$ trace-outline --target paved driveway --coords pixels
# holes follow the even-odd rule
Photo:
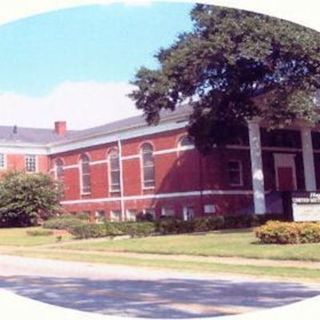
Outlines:
[[[258,280],[253,278],[226,276],[197,275],[189,273],[168,272],[120,266],[102,265],[74,262],[68,262],[7,256],[2,255],[0,259],[0,287],[10,290],[18,294],[47,303],[80,310],[108,314],[155,318],[188,318],[198,316],[210,316],[240,313],[273,307],[291,303],[313,296],[320,295],[320,284],[304,284]]]

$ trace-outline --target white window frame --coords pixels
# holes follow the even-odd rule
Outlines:
[[[106,218],[106,212],[103,210],[96,210],[95,213],[95,223],[100,224],[104,223],[104,221]]]
[[[228,184],[231,186],[236,187],[240,187],[244,185],[243,178],[243,165],[241,160],[233,159],[229,159],[227,163]],[[229,164],[230,162],[234,162],[239,164],[239,176],[240,180],[239,183],[231,183],[229,180],[229,171],[230,173]],[[231,171],[235,171],[237,170],[233,170]]]
[[[174,206],[163,206],[161,209],[161,216],[166,217],[176,217],[176,211]],[[168,211],[171,210],[173,211],[173,214],[166,214],[166,211]]]
[[[38,172],[38,159],[37,155],[31,154],[27,154],[27,156],[26,154],[24,158],[25,166],[25,171],[28,173],[34,173]],[[28,158],[29,160],[31,156],[33,160],[34,158],[34,170],[28,170]]]
[[[156,184],[155,167],[155,155],[154,146],[149,142],[144,142],[140,147],[140,163],[141,181],[142,189],[145,190],[151,190],[155,189]],[[144,171],[145,165],[144,167],[143,151],[143,147],[146,145],[150,145],[152,148],[153,163],[154,173],[154,179],[152,180],[146,180],[149,181],[153,181],[153,185],[151,186],[146,186],[145,183],[146,181],[144,177]],[[149,167],[151,167],[150,165]]]
[[[121,192],[121,182],[120,165],[120,155],[118,149],[113,148],[113,149],[110,150],[108,154],[108,168],[109,186],[109,192],[112,193]],[[117,171],[113,170],[113,171],[111,169],[111,155],[113,152],[117,152],[118,158],[118,167],[119,167]],[[118,172],[119,176],[119,185],[118,189],[113,189],[112,186],[112,172],[114,172]]]
[[[58,168],[59,166],[57,164],[58,161],[61,161],[62,166],[61,164],[63,175],[62,175],[64,178],[64,163],[62,159],[60,158],[58,158],[54,160],[54,169],[55,179],[57,180],[61,182],[63,181],[63,178],[62,181],[60,180],[59,180],[58,173]]]
[[[188,135],[184,135],[180,137],[178,143],[177,147],[178,151],[193,150],[195,148],[194,144],[190,141],[191,143],[191,144],[184,146],[181,145],[182,141],[185,139],[189,139]]]
[[[120,222],[121,220],[121,210],[113,210],[111,211],[110,212],[110,220],[113,222]]]
[[[127,209],[126,212],[127,221],[136,221],[137,211],[138,210],[132,209]]]
[[[5,170],[7,167],[7,155],[3,153],[0,153],[0,158],[2,155],[2,158],[0,162],[0,166],[0,170]],[[3,164],[2,166],[1,164],[2,162]]]
[[[91,193],[91,181],[90,158],[86,153],[80,155],[79,164],[79,172],[80,190],[80,194],[83,195],[90,195]],[[83,180],[83,173],[82,166],[83,168],[82,161],[82,157],[85,156],[88,158],[89,169],[90,185],[90,191],[84,191]]]

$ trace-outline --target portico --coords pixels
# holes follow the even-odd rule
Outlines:
[[[262,122],[256,118],[248,123],[251,166],[252,182],[253,193],[254,209],[255,214],[263,214],[267,212],[266,205],[266,194],[262,152],[264,148],[261,138],[261,134]],[[297,181],[296,152],[290,152],[290,149],[285,150],[273,148],[275,152],[273,154],[275,186],[277,191],[293,191],[299,189]],[[314,157],[314,152],[312,140],[312,131],[310,126],[302,125],[295,125],[294,129],[300,131],[301,149],[299,147],[291,150],[302,152],[304,185],[304,191],[313,191],[317,190]]]

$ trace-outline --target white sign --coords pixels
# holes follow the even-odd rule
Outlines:
[[[294,221],[300,222],[307,221],[320,221],[320,204],[293,204],[293,215]]]

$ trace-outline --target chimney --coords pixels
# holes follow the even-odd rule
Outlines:
[[[54,123],[55,127],[55,133],[59,135],[60,136],[66,135],[65,134],[67,129],[67,125],[66,121],[57,121]]]

